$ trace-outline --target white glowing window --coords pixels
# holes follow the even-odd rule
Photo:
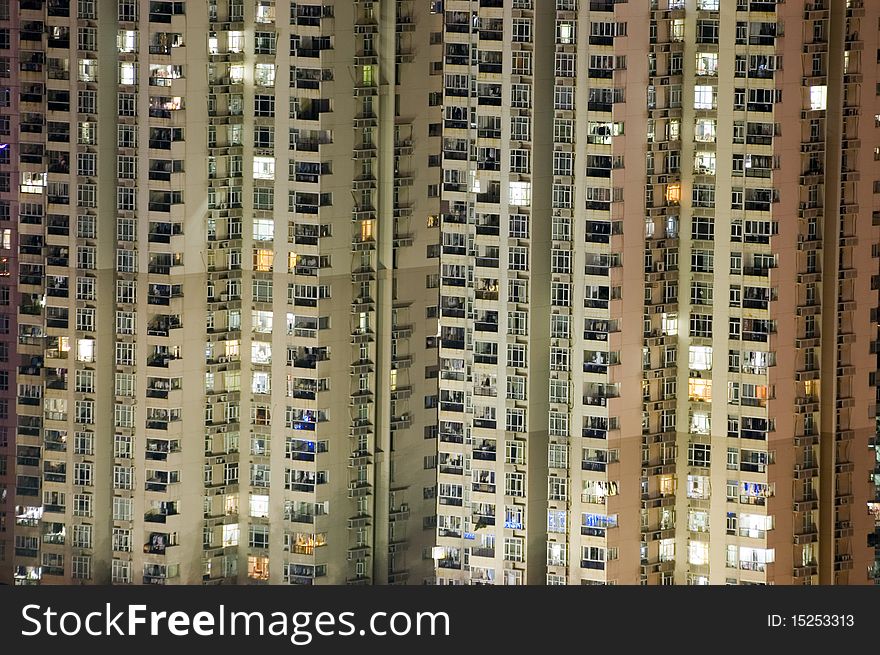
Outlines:
[[[232,31],[228,33],[228,51],[231,53],[239,53],[244,51],[244,37],[243,32],[237,31]]]
[[[810,106],[811,110],[825,110],[827,105],[827,86],[823,85],[819,86],[814,86],[810,87]]]
[[[763,570],[763,565],[767,563],[772,563],[775,559],[775,549],[764,549],[740,546],[739,552],[741,568],[753,568],[757,570]],[[753,567],[748,566],[749,563],[757,565]]]
[[[119,84],[132,85],[137,84],[137,64],[133,62],[121,62],[119,65]]]
[[[741,536],[748,536],[754,538],[763,538],[766,531],[772,529],[772,525],[773,519],[772,515],[764,515],[742,514],[739,517],[739,528]]]
[[[695,153],[695,173],[700,174],[707,174],[714,175],[716,171],[716,156],[715,152],[707,151],[699,151]]]
[[[223,534],[222,538],[224,547],[233,546],[237,546],[239,542],[240,529],[238,524],[227,524],[223,526]]]
[[[76,360],[80,362],[95,362],[95,339],[77,339]]]
[[[273,328],[273,314],[271,311],[259,310],[253,310],[252,315],[252,328],[254,332],[261,333],[271,333]]]
[[[254,219],[253,226],[253,236],[254,240],[262,241],[271,240],[274,238],[274,223],[273,219]]]
[[[254,371],[252,379],[252,393],[261,394],[267,394],[271,392],[270,374],[268,372],[260,371]]]
[[[708,499],[710,496],[710,486],[709,477],[707,476],[688,475],[687,488],[687,497],[695,499]]]
[[[662,334],[672,336],[677,335],[678,331],[678,318],[677,314],[673,313],[668,314],[664,313],[661,317]]]
[[[699,142],[715,142],[716,138],[716,120],[708,118],[701,118],[696,120],[695,125],[695,140]]]
[[[715,87],[706,85],[699,85],[694,87],[694,109],[714,109],[716,102],[716,92]]]
[[[712,346],[689,346],[689,368],[692,370],[710,370],[712,367]]]
[[[209,54],[219,54],[219,42],[217,37],[215,33],[212,33],[208,39],[208,50]]]
[[[709,517],[708,512],[700,511],[695,511],[691,510],[688,515],[688,529],[693,532],[709,532]]]
[[[178,79],[183,77],[183,70],[182,66],[174,65],[164,65],[150,64],[150,77],[160,80],[165,80]]]
[[[270,23],[275,21],[275,8],[274,4],[265,0],[260,1],[255,8],[255,22],[260,23]]]
[[[709,552],[709,546],[708,542],[698,541],[690,541],[688,545],[688,562],[693,565],[704,565],[708,564]]]
[[[567,21],[561,21],[557,23],[557,43],[562,44],[575,44],[575,24]]]
[[[229,69],[230,83],[234,84],[238,84],[243,82],[244,78],[244,65],[232,65]]]
[[[481,193],[481,182],[475,170],[469,171],[470,189],[470,193]]]
[[[137,51],[137,31],[131,30],[120,30],[117,34],[117,48],[119,53],[129,53]]]
[[[527,182],[509,182],[509,204],[517,206],[530,206],[531,200],[531,183]]]
[[[267,86],[269,87],[274,86],[275,80],[275,65],[268,63],[259,63],[255,65],[255,83],[262,86]]]
[[[257,364],[267,364],[271,363],[271,353],[272,351],[271,344],[263,342],[256,342],[252,344],[251,362]]]
[[[79,62],[79,81],[86,82],[93,82],[97,81],[97,76],[98,64],[96,59],[81,59]]]
[[[264,157],[254,157],[253,164],[253,177],[256,179],[263,179],[274,180],[275,176],[275,161],[274,157]]]
[[[250,517],[269,517],[269,495],[251,495],[249,501]]]
[[[47,173],[35,172],[21,172],[21,180],[20,193],[42,193],[47,183]]]
[[[718,66],[718,54],[714,53],[698,52],[696,55],[696,71],[697,75],[716,75]]]
[[[694,434],[709,434],[710,430],[710,417],[708,413],[704,412],[694,412],[690,418],[690,432]]]

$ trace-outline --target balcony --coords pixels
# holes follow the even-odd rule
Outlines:
[[[581,461],[581,469],[585,471],[598,472],[605,472],[607,469],[607,461],[602,459],[587,459]]]
[[[605,570],[607,564],[603,561],[589,560],[581,560],[581,565],[580,565],[582,569],[601,570]]]

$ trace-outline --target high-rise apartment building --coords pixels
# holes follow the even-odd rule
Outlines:
[[[18,17],[9,4],[0,2],[0,93],[0,584],[9,584],[12,579],[13,527],[15,465],[15,406],[16,315],[15,304],[17,259],[14,245],[17,240],[17,222],[14,218],[17,197],[18,167],[14,143],[18,140],[19,118],[17,114],[19,66],[26,68],[26,61],[19,63],[17,50],[13,45],[12,36],[18,29]]]
[[[280,2],[273,0],[0,0],[1,148],[0,395],[0,562],[16,583],[420,583],[433,575],[437,300],[435,242],[439,241],[440,73],[431,76],[430,60],[440,60],[441,14],[414,0]]]
[[[0,583],[266,583],[617,584],[854,584],[877,575],[869,534],[880,516],[877,492],[878,308],[880,99],[874,53],[880,49],[880,6],[859,0],[189,0],[0,0]]]
[[[880,5],[859,0],[447,0],[444,4],[443,182],[437,563],[440,584],[867,584],[874,557],[867,535],[874,530],[877,406],[878,134],[880,115],[877,68]]]

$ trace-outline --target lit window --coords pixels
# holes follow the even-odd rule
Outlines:
[[[712,346],[690,346],[689,351],[689,368],[692,370],[710,370],[712,366]]]
[[[223,547],[237,546],[239,542],[239,534],[240,532],[238,524],[227,524],[223,526],[223,532],[222,543]]]
[[[248,577],[252,579],[267,580],[269,579],[269,558],[262,556],[248,556]]]
[[[531,184],[528,182],[509,182],[509,204],[517,206],[530,206],[531,200]]]
[[[811,110],[825,110],[827,105],[827,86],[823,85],[819,86],[814,86],[810,87],[810,106]]]
[[[697,75],[717,75],[718,59],[718,54],[714,53],[698,52],[696,56],[696,71]]]
[[[695,125],[695,140],[701,142],[715,142],[716,138],[716,119],[701,118],[696,120]]]
[[[94,362],[95,358],[94,354],[95,350],[95,339],[78,339],[77,341],[76,360],[80,362]]]
[[[21,172],[21,180],[20,193],[43,193],[43,190],[46,184],[47,173],[33,172]]]
[[[709,543],[702,541],[690,541],[688,545],[688,563],[694,565],[706,565],[709,561]]]
[[[253,226],[253,239],[259,241],[272,240],[274,237],[274,221],[271,219],[254,219]]]
[[[712,393],[712,381],[708,379],[696,378],[689,378],[689,400],[696,401],[707,402],[711,401]]]
[[[270,87],[275,85],[275,65],[270,63],[259,63],[255,65],[255,83],[258,85]]]
[[[250,517],[269,517],[269,495],[250,495]]]
[[[230,83],[233,84],[239,84],[243,82],[244,76],[244,65],[233,65],[229,67]]]
[[[136,52],[138,47],[137,42],[137,31],[131,30],[119,30],[117,36],[117,48],[119,53],[127,53]]]
[[[137,64],[130,62],[121,62],[119,65],[119,84],[132,85],[137,83]]]
[[[275,161],[274,157],[267,157],[261,156],[253,158],[253,175],[255,179],[263,179],[274,180],[275,176]]]
[[[79,81],[84,82],[93,82],[97,81],[97,60],[91,59],[81,59],[79,62]]]
[[[696,434],[709,434],[710,430],[710,418],[708,412],[694,412],[690,418],[690,432]]]
[[[710,498],[710,484],[708,476],[688,475],[687,490],[687,497],[695,499],[706,499]]]
[[[272,270],[274,259],[274,251],[267,249],[258,249],[254,251],[254,271],[267,272]]]
[[[228,51],[231,53],[239,53],[244,51],[244,37],[242,32],[238,31],[232,31],[228,33]]]
[[[706,85],[697,85],[694,90],[694,109],[714,109],[716,102],[716,97],[715,87]]]

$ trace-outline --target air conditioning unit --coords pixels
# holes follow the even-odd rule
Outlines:
[[[229,398],[225,395],[222,395],[218,397],[218,402],[222,402],[221,403],[227,402],[227,398]]]
[[[224,293],[220,294],[220,301],[223,302],[227,302],[229,299],[229,294],[227,293]]]
[[[665,263],[663,262],[656,262],[654,267],[656,272],[661,273],[665,271]]]

